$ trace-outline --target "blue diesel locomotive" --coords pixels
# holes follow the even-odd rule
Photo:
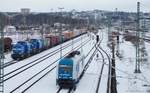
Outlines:
[[[41,52],[44,48],[44,41],[43,41],[40,39],[32,39],[29,41],[19,41],[15,44],[13,45],[11,57],[15,60],[20,60],[28,57],[37,53]]]
[[[56,83],[58,85],[63,88],[71,88],[71,87],[75,89],[76,88],[76,84],[78,83],[79,78],[82,73],[84,66],[84,55],[82,54],[78,51],[74,51],[72,52],[67,56],[59,61],[57,68]]]
[[[42,41],[39,39],[32,39],[29,41],[33,46],[33,54],[37,53],[41,51],[42,51],[43,47],[44,46]]]
[[[31,55],[37,54],[38,53],[42,51],[50,48],[51,47],[50,44],[50,39],[48,38],[44,39],[31,39],[28,41],[19,41],[15,44],[13,45],[12,50],[12,54],[11,55],[14,60],[19,59],[19,60],[29,57]]]
[[[45,50],[55,46],[66,41],[79,36],[86,33],[87,32],[79,33],[81,31],[74,31],[74,33],[72,32],[67,32],[67,34],[62,37],[62,40],[60,39],[58,35],[56,35],[50,34],[41,39],[31,39],[28,41],[20,41],[13,45],[12,50],[11,57],[15,60],[21,60],[26,58],[30,56],[41,52]]]
[[[18,44],[13,45],[12,52],[11,57],[12,55],[12,58],[16,60],[19,59],[19,60],[27,57],[31,55],[32,53],[33,48],[32,50],[33,47],[32,44],[28,43],[30,42],[24,41],[20,41],[18,42],[16,43]]]

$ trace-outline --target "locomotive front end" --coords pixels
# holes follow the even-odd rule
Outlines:
[[[61,87],[72,87],[74,85],[73,74],[73,60],[68,58],[66,58],[62,59],[59,63],[58,68],[58,75],[57,84]]]

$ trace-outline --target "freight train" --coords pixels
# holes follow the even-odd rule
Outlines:
[[[30,56],[38,53],[42,51],[50,48],[59,44],[67,41],[71,39],[79,36],[86,33],[86,30],[82,31],[80,31],[78,30],[73,32],[69,31],[64,31],[62,34],[62,35],[61,39],[59,35],[51,34],[47,35],[42,39],[31,39],[27,41],[19,41],[15,44],[14,44],[12,48],[12,52],[11,57],[15,60],[21,60]]]
[[[60,86],[58,87],[65,88],[71,88],[76,89],[76,85],[78,82],[83,70],[84,66],[85,66],[84,61],[85,56],[79,51],[74,51],[72,52],[68,55],[59,61],[57,67],[56,83],[58,85]]]

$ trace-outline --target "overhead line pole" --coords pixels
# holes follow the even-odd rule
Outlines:
[[[140,2],[137,2],[137,21],[136,19],[137,23],[137,27],[136,38],[137,36],[136,43],[136,62],[135,69],[135,73],[141,73],[140,66],[140,58],[139,60],[140,56],[139,48],[140,38],[139,40],[140,36]]]
[[[61,44],[60,42],[60,51],[61,49],[60,54],[60,58],[62,58],[62,23],[63,23],[60,18],[61,23],[60,21],[60,33],[59,31],[60,40]],[[60,9],[61,15],[61,17],[63,17],[62,10],[65,8],[62,7],[57,8]]]
[[[73,34],[74,33],[74,29],[72,25],[72,17],[74,16],[74,12],[72,11],[70,15],[70,21],[71,19],[70,24],[70,31],[71,29]],[[74,40],[72,36],[72,50],[71,48],[72,52],[74,50],[73,46],[74,44]]]
[[[4,73],[4,67],[3,69],[4,61],[4,34],[3,30],[4,24],[2,22],[2,15],[0,15],[0,82],[1,80],[0,87],[0,93],[4,93],[4,82],[1,81],[4,81],[4,77],[3,79]]]

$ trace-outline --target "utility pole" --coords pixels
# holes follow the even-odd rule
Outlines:
[[[23,30],[25,34],[26,32],[27,39],[26,37],[27,41],[29,37],[28,38],[28,33],[27,30],[29,30],[25,28],[27,28],[26,21],[26,14],[23,14]]]
[[[119,45],[119,32],[120,28],[119,30],[120,26],[120,25],[117,24],[117,42]],[[119,21],[120,23],[120,18],[118,12],[118,8],[114,9],[116,10],[116,17],[119,17]]]
[[[4,67],[3,69],[4,61],[4,34],[3,30],[4,24],[2,22],[2,15],[0,15],[0,93],[4,93],[4,81],[3,83],[4,79],[3,77],[4,75]]]
[[[62,57],[62,23],[63,23],[60,18],[61,23],[60,21],[60,28],[59,26],[60,30],[59,32],[60,40],[60,60]],[[62,11],[64,8],[62,7],[57,8],[59,9],[61,13],[61,17],[63,17],[62,14],[63,16]]]
[[[42,37],[41,35],[42,39],[44,39],[44,32],[45,28],[44,30],[45,25],[44,27],[44,21],[42,24],[42,28],[40,30]]]
[[[81,32],[81,52],[83,52],[83,47],[82,46],[83,46],[82,42],[83,44],[82,39],[83,39],[82,36],[82,29],[80,27]],[[82,21],[79,20],[79,25],[83,26],[82,25]]]
[[[108,42],[110,42],[110,41],[111,36],[110,38],[111,33],[111,29],[110,31],[111,27],[111,18],[112,17],[108,16],[107,24],[108,30]]]
[[[94,11],[94,22],[96,28],[97,26],[97,13],[98,12]]]
[[[137,2],[137,21],[136,19],[137,23],[137,27],[136,38],[137,36],[136,43],[136,59],[135,72],[133,73],[141,73],[140,66],[140,58],[139,60],[140,56],[140,51],[139,50],[140,38],[139,40],[140,36],[140,2]]]
[[[72,18],[74,15],[74,11],[71,11],[70,16],[70,29],[72,32],[73,34],[74,30],[74,29],[72,25]],[[71,49],[73,52],[74,48],[73,50],[74,45],[73,47],[74,43],[74,39],[72,37],[72,49]]]
[[[145,37],[146,27],[146,19],[144,17],[142,24],[142,33],[141,37],[144,38]],[[142,40],[143,42],[143,39]]]
[[[49,21],[50,28],[50,32],[47,33],[50,33],[52,32],[52,27],[53,23],[52,19],[52,15],[51,15],[50,20],[49,19],[50,23]],[[53,14],[53,8],[51,8],[51,14],[52,14]]]
[[[119,47],[120,41],[119,43],[120,39],[120,35],[119,37],[121,29],[121,20],[120,16],[118,12],[118,8],[114,9],[116,10],[116,17],[118,18],[117,23],[118,21],[116,28],[117,26],[117,32],[116,36],[117,40],[117,44],[116,49],[117,47],[116,51],[116,55],[120,58],[121,57],[120,54],[120,45]]]

